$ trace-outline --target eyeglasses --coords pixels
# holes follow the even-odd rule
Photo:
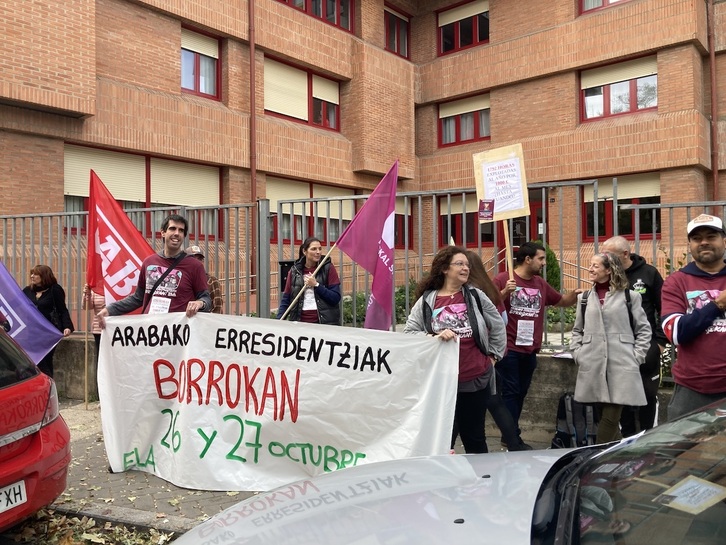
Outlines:
[[[452,262],[451,265],[461,268],[470,268],[470,267],[469,263],[461,261],[456,261],[458,262]]]

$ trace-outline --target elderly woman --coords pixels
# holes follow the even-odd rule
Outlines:
[[[580,295],[570,346],[575,361],[579,366],[575,391],[575,401],[599,404],[601,415],[596,439],[598,443],[613,441],[618,437],[620,416],[624,406],[641,406],[647,404],[638,366],[644,363],[651,341],[651,327],[641,303],[641,294],[628,289],[628,281],[619,257],[610,253],[601,253],[593,256],[589,272],[593,285],[590,290]]]
[[[470,263],[464,249],[454,246],[447,246],[434,257],[430,273],[420,281],[416,292],[417,298],[403,332],[434,335],[444,342],[459,341],[458,373],[459,380],[451,445],[452,450],[458,433],[461,437],[466,453],[488,453],[485,434],[485,417],[493,373],[493,363],[502,357],[506,348],[506,334],[503,320],[498,310],[484,292],[468,283]]]

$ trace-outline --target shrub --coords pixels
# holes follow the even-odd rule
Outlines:
[[[540,240],[534,241],[545,246],[546,258],[546,280],[548,284],[558,291],[561,289],[560,276],[560,267],[556,255],[547,244]]]

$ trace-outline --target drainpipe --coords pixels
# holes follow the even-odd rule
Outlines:
[[[714,0],[708,0],[707,12],[707,25],[710,68],[711,115],[711,158],[713,182],[713,201],[719,201],[719,155],[718,122],[717,87],[715,42],[714,27]]]
[[[254,0],[249,0],[248,5],[248,25],[250,56],[250,96],[249,100],[250,108],[250,131],[249,142],[250,148],[249,152],[250,156],[249,162],[250,166],[250,203],[257,204],[256,153],[256,79],[255,75],[256,71],[255,52],[255,4]],[[257,235],[258,216],[257,209],[254,207],[253,211],[251,225],[251,240],[253,247],[248,250],[248,259],[250,259],[252,273],[256,275],[258,271],[257,262],[257,250],[258,246]],[[260,284],[257,281],[255,285]]]

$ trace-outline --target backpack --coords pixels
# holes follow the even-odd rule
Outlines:
[[[596,439],[599,416],[593,404],[583,403],[575,401],[573,392],[564,392],[559,399],[557,413],[556,432],[551,444],[551,448],[570,448],[596,444]]]

